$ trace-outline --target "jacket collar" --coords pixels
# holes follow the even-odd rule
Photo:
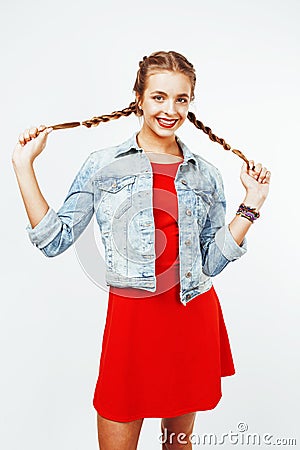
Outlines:
[[[138,145],[137,140],[137,136],[138,132],[135,132],[128,140],[118,146],[115,155],[118,156],[126,153],[132,150],[141,151],[145,151]],[[187,164],[189,160],[193,161],[198,167],[198,162],[194,155],[193,154],[185,144],[180,140],[178,136],[175,136],[176,140],[180,147],[183,153],[184,161],[183,159],[183,164]]]

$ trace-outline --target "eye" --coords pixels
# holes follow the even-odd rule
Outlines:
[[[160,102],[163,101],[163,96],[161,95],[155,95],[153,98],[158,101]]]
[[[187,103],[187,99],[185,98],[178,98],[178,100],[176,100],[180,103]]]

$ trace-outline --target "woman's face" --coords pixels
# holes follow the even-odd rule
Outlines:
[[[149,75],[147,80],[146,87],[142,99],[138,102],[143,111],[144,122],[142,127],[143,131],[153,135],[153,133],[160,137],[171,137],[175,132],[183,123],[186,119],[191,98],[191,83],[188,77],[180,72],[167,71],[163,71]]]

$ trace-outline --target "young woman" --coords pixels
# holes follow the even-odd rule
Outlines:
[[[27,228],[31,242],[49,257],[60,254],[73,244],[86,227],[95,213],[105,250],[106,283],[110,286],[106,322],[103,338],[99,372],[93,402],[97,415],[99,445],[102,450],[136,448],[144,417],[160,417],[165,449],[183,448],[178,433],[186,433],[186,449],[192,449],[188,436],[193,430],[196,411],[213,409],[221,399],[221,377],[233,375],[235,370],[228,337],[220,304],[211,279],[222,271],[228,263],[241,257],[247,250],[246,233],[260,215],[259,211],[267,197],[271,174],[262,164],[249,161],[237,150],[232,151],[243,159],[240,178],[246,191],[235,217],[225,225],[225,202],[222,178],[218,169],[186,146],[175,133],[187,118],[227,150],[232,149],[224,140],[217,137],[188,110],[193,99],[196,79],[194,67],[182,54],[171,51],[154,53],[141,60],[134,87],[135,99],[128,108],[82,122],[87,127],[134,113],[143,119],[141,130],[120,145],[92,152],[79,170],[59,211],[55,212],[48,204],[40,191],[33,167],[34,160],[45,148],[48,134],[54,129],[80,125],[75,123],[27,129],[20,136],[11,158],[30,224]]]

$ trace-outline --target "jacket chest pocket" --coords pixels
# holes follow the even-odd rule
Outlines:
[[[192,189],[195,200],[197,214],[197,218],[198,222],[200,225],[204,225],[205,222],[211,206],[213,205],[214,201],[213,193],[209,191],[202,190],[195,188]]]
[[[120,178],[121,177],[105,177],[95,180],[95,195],[97,203],[97,207],[102,217],[106,216],[110,219],[119,219],[131,207],[132,203],[133,189],[136,177],[136,175],[131,175]]]

